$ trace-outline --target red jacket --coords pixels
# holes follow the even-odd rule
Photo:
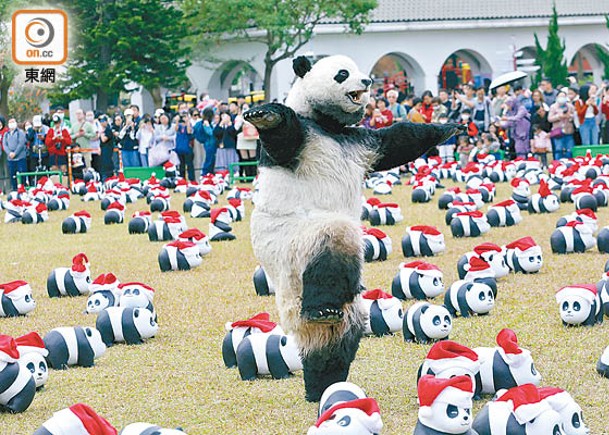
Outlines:
[[[8,131],[8,127],[6,126],[1,129],[0,130],[0,150],[1,152],[4,148],[3,147],[3,135]]]
[[[419,112],[422,114],[425,119],[426,123],[431,123],[432,118],[433,114],[433,108],[432,104],[426,105],[423,103]]]
[[[585,119],[585,115],[589,106],[588,104],[583,102],[579,99],[575,102],[575,109],[577,113],[579,119],[580,125],[584,123]],[[599,112],[598,108],[597,106],[593,106],[594,115],[596,116]]]
[[[66,146],[71,145],[72,143],[72,139],[67,129],[62,128],[61,133],[61,138],[55,141],[55,129],[51,128],[47,133],[45,140],[45,144],[47,148],[50,155],[55,155],[66,156]]]
[[[609,101],[608,101],[601,103],[601,110],[604,115],[606,120],[609,120]]]

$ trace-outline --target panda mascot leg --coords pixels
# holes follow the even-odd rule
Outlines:
[[[244,114],[244,118],[258,129],[262,146],[260,160],[259,190],[251,220],[252,245],[256,256],[276,288],[276,299],[283,327],[297,338],[303,360],[306,400],[319,401],[324,390],[333,383],[346,380],[351,362],[355,356],[366,320],[358,299],[363,259],[360,223],[361,205],[361,181],[367,172],[387,170],[416,159],[428,149],[458,132],[461,126],[398,123],[386,129],[370,130],[352,127],[362,119],[369,96],[371,79],[360,71],[352,60],[344,56],[330,56],[319,60],[313,67],[304,56],[294,59],[294,71],[299,78],[290,91],[285,105],[273,103],[253,108]]]

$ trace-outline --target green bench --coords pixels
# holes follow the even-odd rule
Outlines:
[[[573,146],[573,157],[581,156],[585,156],[588,149],[593,157],[600,154],[609,154],[609,144],[605,144],[601,145],[589,145]]]
[[[164,174],[164,169],[161,165],[157,167],[127,167],[123,168],[124,176],[127,178],[137,178],[143,181],[148,179],[152,176],[153,172],[158,179],[163,178]]]

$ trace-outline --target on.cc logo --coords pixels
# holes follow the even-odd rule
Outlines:
[[[50,21],[42,17],[36,17],[28,22],[25,31],[25,36],[29,45],[36,48],[43,48],[49,45],[53,40],[55,33],[54,28]]]

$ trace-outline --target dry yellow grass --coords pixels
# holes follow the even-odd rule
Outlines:
[[[45,279],[53,267],[69,266],[72,256],[83,250],[90,258],[93,277],[104,272],[114,272],[122,281],[135,280],[147,283],[157,290],[154,302],[159,316],[160,329],[157,337],[140,346],[115,345],[91,369],[75,368],[51,372],[47,386],[37,395],[28,411],[18,415],[0,415],[0,434],[30,434],[56,411],[80,401],[87,403],[120,429],[130,422],[147,421],[167,427],[181,426],[190,434],[302,434],[316,419],[316,404],[306,403],[301,373],[288,380],[261,379],[255,382],[241,382],[237,371],[224,368],[220,351],[225,322],[247,317],[261,311],[269,311],[273,319],[278,319],[274,298],[256,297],[251,279],[256,264],[250,244],[248,220],[233,225],[237,241],[213,244],[213,249],[199,268],[188,272],[160,273],[156,257],[162,244],[149,242],[146,236],[128,236],[127,225],[104,226],[99,203],[82,203],[74,197],[69,212],[51,212],[49,222],[36,226],[0,225],[1,257],[0,282],[23,278],[32,285],[38,308],[27,317],[0,319],[0,333],[16,336],[35,330],[43,335],[56,326],[95,325],[95,316],[83,314],[86,298],[48,299]],[[600,278],[607,256],[594,251],[578,255],[552,256],[548,242],[557,217],[573,210],[573,204],[562,204],[560,211],[550,215],[527,215],[518,227],[493,229],[480,239],[453,239],[437,206],[438,193],[430,204],[410,204],[410,188],[399,186],[390,199],[401,204],[406,220],[395,227],[382,227],[393,239],[394,251],[387,262],[367,264],[364,271],[366,287],[388,289],[399,263],[404,260],[399,245],[406,226],[418,223],[436,225],[446,236],[447,252],[431,261],[443,269],[447,286],[457,279],[456,262],[459,256],[484,240],[503,244],[525,235],[532,235],[544,249],[544,268],[536,275],[511,275],[500,283],[497,304],[490,316],[456,320],[451,338],[468,346],[493,346],[496,333],[505,326],[515,330],[522,346],[530,349],[543,379],[542,384],[563,387],[581,404],[592,434],[606,433],[609,414],[606,404],[609,382],[595,373],[595,363],[608,342],[608,323],[590,328],[563,328],[553,292],[563,285],[579,282],[594,283]],[[379,402],[385,427],[383,434],[411,434],[417,418],[415,374],[430,346],[404,343],[400,333],[392,337],[363,339],[349,378]],[[61,235],[61,220],[82,207],[92,212],[93,224],[89,234],[70,236]],[[208,219],[188,219],[189,225],[207,231]],[[127,215],[146,208],[144,200],[127,206]],[[598,214],[600,226],[609,223],[609,211],[603,208]],[[510,188],[504,184],[499,186],[497,200],[506,199]],[[173,194],[172,208],[180,210],[184,195]],[[253,207],[246,203],[248,218]],[[475,412],[484,404],[477,402]]]

